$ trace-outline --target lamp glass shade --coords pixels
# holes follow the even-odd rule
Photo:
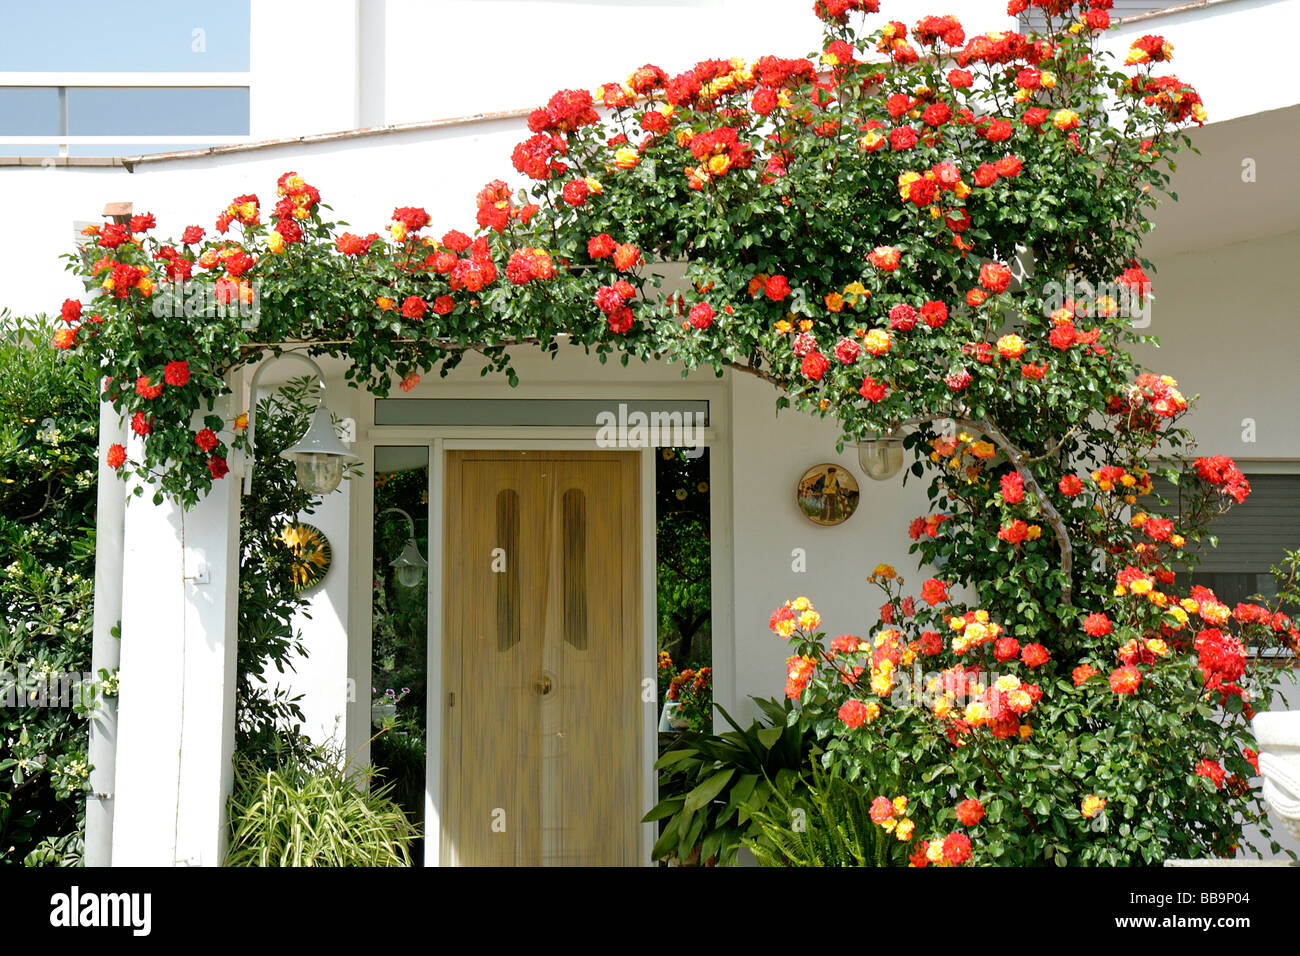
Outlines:
[[[337,456],[313,453],[306,453],[294,457],[296,477],[299,485],[307,494],[320,495],[329,494],[335,490],[341,482],[343,470],[343,459]]]
[[[893,477],[899,473],[903,464],[903,443],[901,438],[877,438],[858,443],[859,463],[865,473],[874,480],[886,480]]]
[[[420,554],[414,539],[408,539],[402,552],[391,564],[395,571],[398,583],[406,588],[414,587],[419,584],[422,579],[427,563]]]
[[[343,445],[336,436],[328,411],[322,402],[316,409],[306,434],[292,447],[280,453],[282,457],[295,462],[297,479],[303,490],[311,494],[327,494],[336,489],[341,481],[344,463],[359,458]]]

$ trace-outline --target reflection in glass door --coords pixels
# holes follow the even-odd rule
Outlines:
[[[401,806],[413,824],[422,825],[426,785],[427,674],[428,544],[428,447],[381,446],[375,448],[371,676],[371,759],[378,773],[371,786],[392,786],[391,797]],[[423,865],[423,841],[412,847],[414,866]]]

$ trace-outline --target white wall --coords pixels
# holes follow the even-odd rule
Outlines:
[[[1160,259],[1153,286],[1156,296],[1147,332],[1160,338],[1160,349],[1139,349],[1134,352],[1152,370],[1176,377],[1185,396],[1201,396],[1185,422],[1201,441],[1200,455],[1225,454],[1238,459],[1294,459],[1300,471],[1300,431],[1296,427],[1296,404],[1291,388],[1300,351],[1300,313],[1291,284],[1296,261],[1300,261],[1300,233],[1296,232]],[[1255,441],[1243,440],[1248,418],[1255,423]]]
[[[929,512],[923,483],[913,477],[904,488],[902,475],[880,483],[865,476],[850,445],[839,455],[834,449],[839,430],[829,421],[814,420],[789,409],[777,414],[775,389],[747,375],[732,375],[732,390],[735,548],[734,559],[737,685],[742,702],[746,695],[783,697],[788,644],[768,629],[769,615],[786,600],[805,595],[817,606],[828,634],[866,633],[877,621],[884,594],[865,580],[880,562],[892,564],[905,579],[910,593],[919,593],[920,583],[934,572],[917,573],[915,556],[908,554],[907,526],[912,518]],[[860,502],[857,510],[845,523],[831,528],[816,525],[802,514],[795,501],[795,485],[809,467],[825,461],[847,468],[859,482]],[[792,571],[796,547],[807,552],[806,573]]]

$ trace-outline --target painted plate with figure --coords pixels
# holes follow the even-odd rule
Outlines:
[[[830,463],[821,463],[807,470],[799,480],[796,495],[797,502],[802,513],[814,523],[825,526],[833,526],[845,522],[856,510],[859,500],[859,487],[855,477],[843,466]]]

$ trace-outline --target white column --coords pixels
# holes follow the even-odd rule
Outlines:
[[[226,803],[232,780],[237,631],[239,483],[233,474],[216,482],[212,491],[187,513],[169,502],[153,506],[150,489],[129,501],[126,520],[113,865],[120,866],[220,865],[227,845]]]
[[[119,642],[112,632],[121,616],[125,487],[105,461],[111,444],[126,442],[126,431],[121,418],[107,401],[102,401],[100,408],[93,636],[91,668],[94,679],[99,680],[100,669],[111,672],[119,665]],[[117,723],[117,699],[96,697],[96,709],[89,725],[88,759],[92,767],[89,780],[91,788],[86,807],[85,859],[86,866],[111,866]]]

